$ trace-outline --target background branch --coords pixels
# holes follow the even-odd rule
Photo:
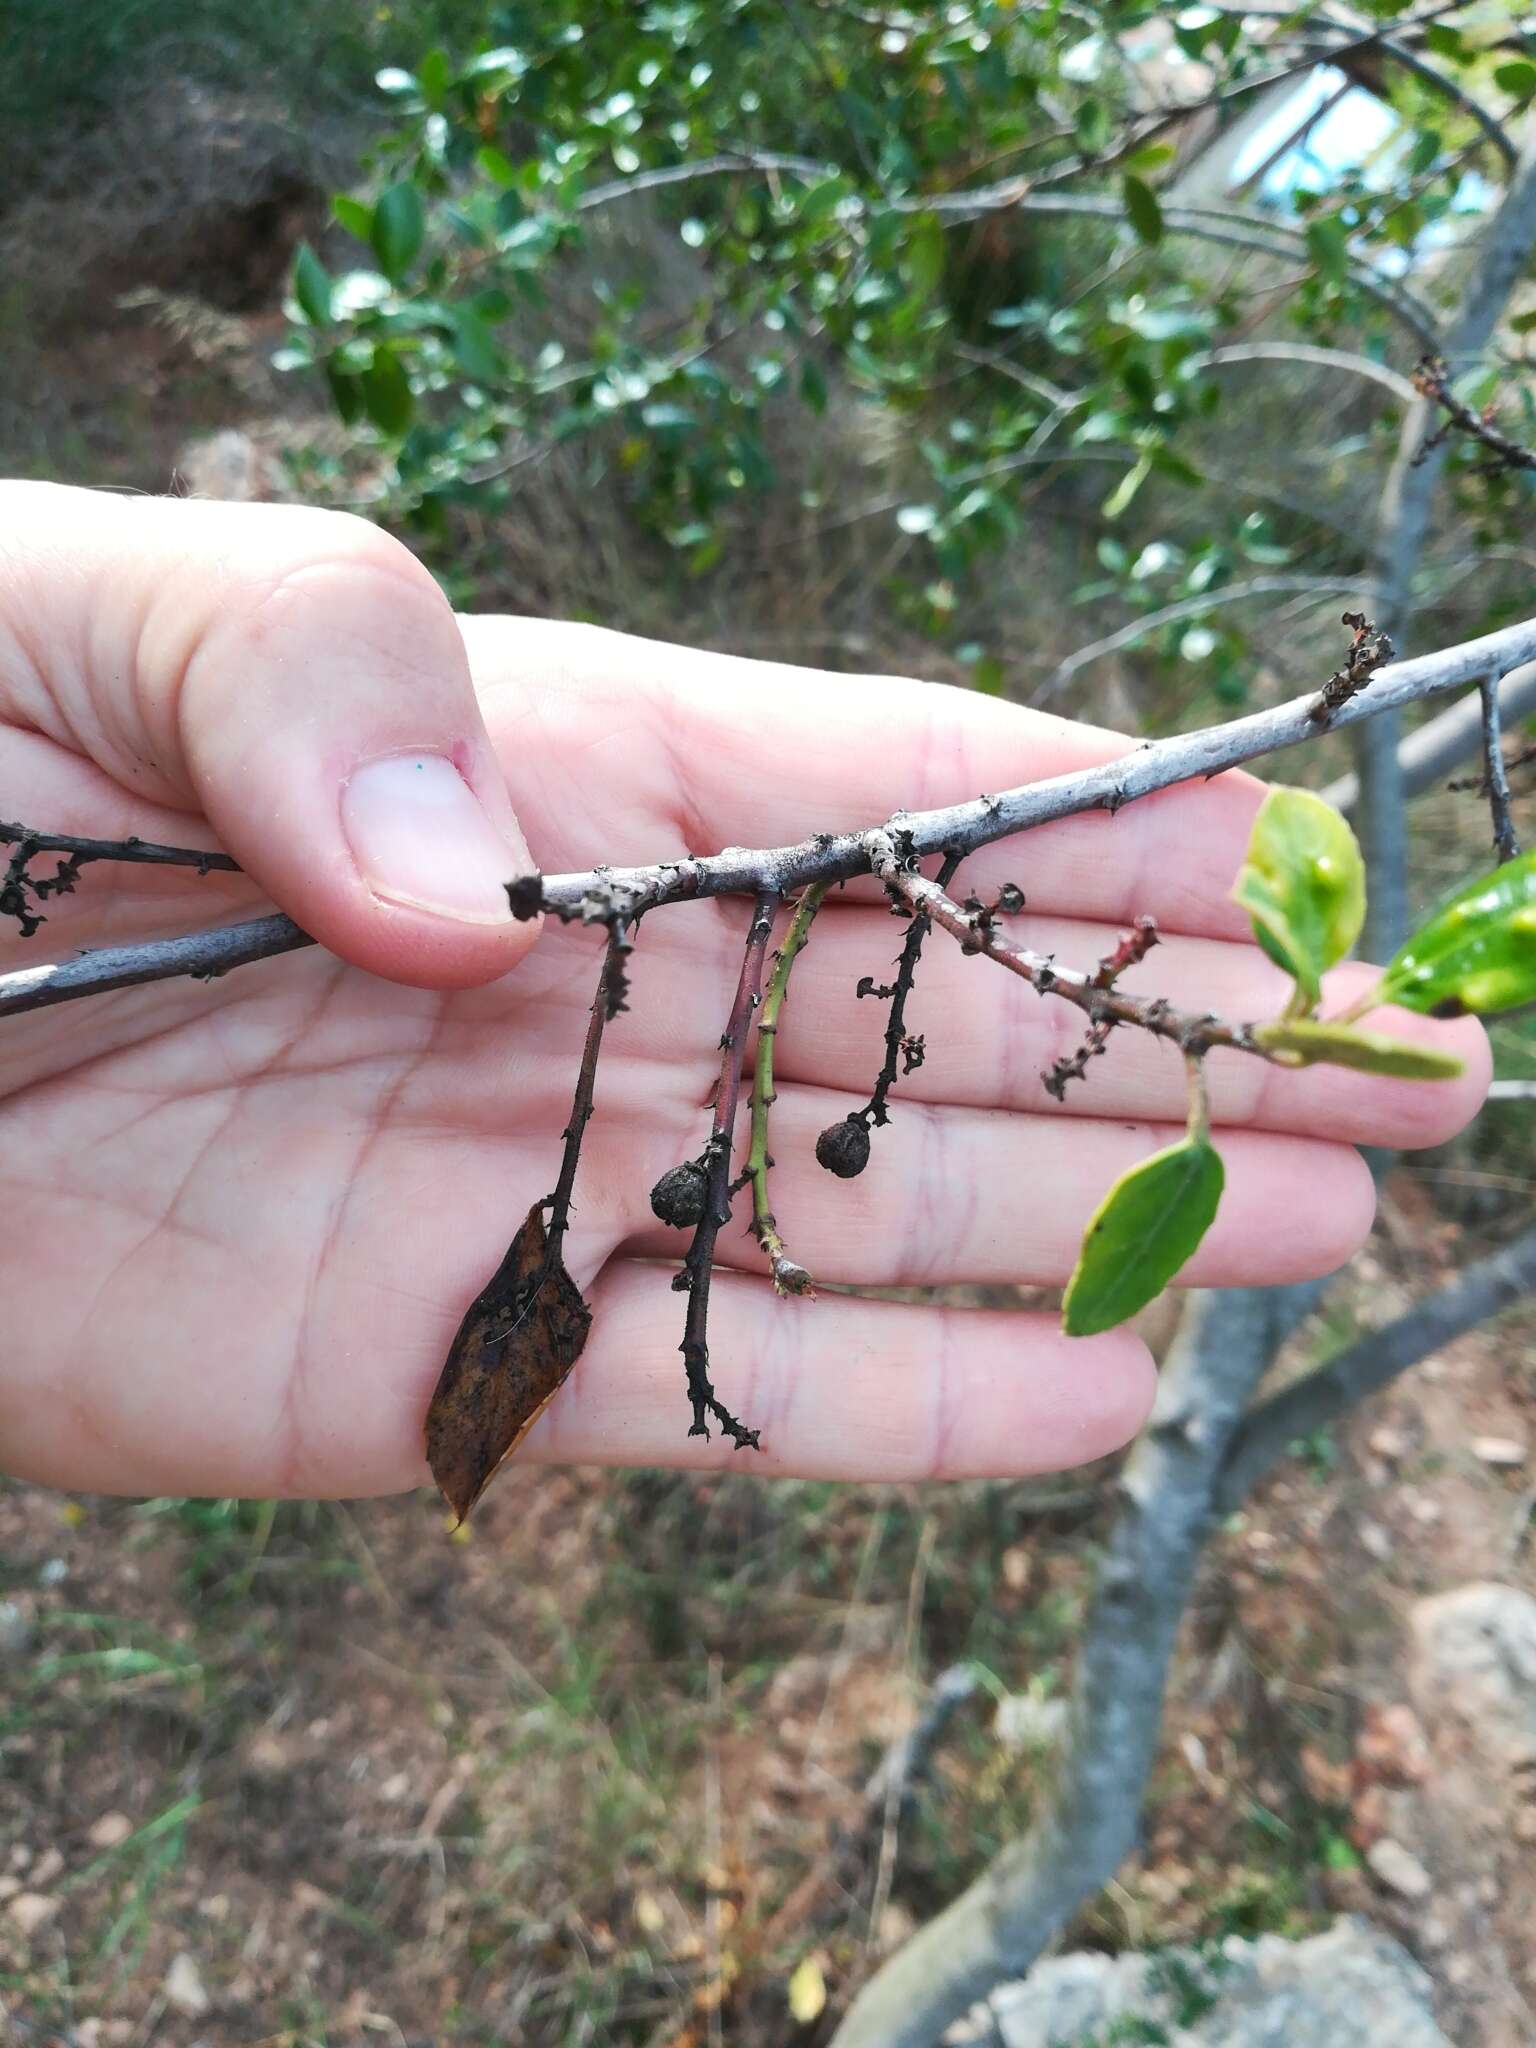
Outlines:
[[[1500,697],[1496,684],[1490,679],[1483,679],[1479,691],[1485,772],[1484,779],[1492,817],[1495,847],[1501,863],[1517,858],[1520,849],[1511,814],[1511,793],[1502,745]]]
[[[857,1996],[834,2037],[833,2048],[933,2048],[947,2025],[998,1984],[1027,1970],[1082,1903],[1108,1881],[1134,1846],[1146,1782],[1156,1753],[1168,1668],[1212,1519],[1214,1494],[1227,1446],[1283,1332],[1316,1300],[1317,1288],[1237,1291],[1196,1296],[1163,1369],[1153,1420],[1127,1461],[1120,1485],[1120,1507],[1103,1553],[1071,1692],[1064,1749],[1052,1784],[1028,1833],[1006,1846],[983,1875],[891,1958]]]
[[[1535,1223],[1501,1251],[1477,1263],[1380,1330],[1360,1339],[1337,1357],[1253,1408],[1234,1436],[1215,1496],[1217,1513],[1231,1514],[1295,1442],[1340,1419],[1362,1400],[1458,1336],[1464,1334],[1536,1288],[1536,1227]]]

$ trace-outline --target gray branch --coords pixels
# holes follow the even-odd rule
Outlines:
[[[1245,363],[1278,361],[1334,370],[1376,383],[1403,404],[1414,404],[1419,395],[1410,379],[1377,360],[1353,352],[1302,342],[1264,340],[1224,345],[1189,357],[1184,366],[1190,370],[1201,370]]]
[[[1436,409],[1433,400],[1421,397],[1404,417],[1397,453],[1380,501],[1373,587],[1368,608],[1377,626],[1401,644],[1413,612],[1415,578],[1423,554],[1446,445],[1434,439]],[[1399,761],[1400,719],[1390,713],[1379,725],[1357,737],[1355,760],[1361,795],[1359,828],[1370,881],[1365,946],[1371,958],[1388,959],[1406,936],[1409,924],[1405,793]],[[1536,150],[1518,162],[1500,204],[1479,239],[1461,306],[1449,333],[1444,353],[1458,367],[1481,358],[1536,241]]]
[[[1502,708],[1498,687],[1492,679],[1485,678],[1479,687],[1485,780],[1494,828],[1494,844],[1500,864],[1516,859],[1520,851],[1511,811],[1511,794],[1502,743]]]
[[[17,1015],[81,997],[159,980],[186,976],[214,980],[232,968],[308,946],[315,942],[281,913],[178,937],[83,951],[69,961],[29,967],[0,976],[0,1017]]]
[[[1503,1250],[1474,1264],[1450,1283],[1424,1298],[1393,1322],[1353,1344],[1333,1360],[1258,1405],[1243,1422],[1232,1443],[1217,1492],[1217,1512],[1231,1514],[1294,1443],[1344,1416],[1359,1402],[1447,1344],[1536,1289],[1536,1228],[1535,1224]]]
[[[1404,795],[1411,798],[1435,785],[1478,751],[1482,743],[1482,719],[1479,695],[1470,694],[1404,739],[1398,751]],[[1531,662],[1505,675],[1499,686],[1501,721],[1508,726],[1536,712],[1536,664]],[[1347,816],[1358,806],[1359,780],[1352,772],[1326,787],[1320,794]]]
[[[961,224],[1004,212],[1097,218],[1123,227],[1124,205],[1118,196],[1038,190],[1030,177],[1022,176],[959,192],[916,193],[880,202],[896,213],[932,213],[946,223]],[[656,167],[588,188],[577,201],[577,211],[589,211],[653,189],[744,172],[771,173],[817,180],[846,175],[837,164],[769,151],[741,150],[669,166]],[[1163,226],[1170,232],[1291,262],[1311,262],[1304,233],[1264,215],[1237,208],[1169,203],[1162,207]],[[1351,258],[1348,279],[1361,293],[1377,302],[1431,352],[1441,352],[1444,346],[1435,316],[1423,302],[1365,262]],[[851,218],[863,218],[870,206],[851,189],[844,203]]]
[[[864,1987],[834,2037],[833,2048],[933,2048],[948,2025],[997,1984],[1028,1969],[1079,1906],[1110,1879],[1136,1843],[1144,1790],[1159,1738],[1167,1670],[1212,1519],[1212,1501],[1226,1449],[1281,1337],[1317,1296],[1311,1288],[1239,1291],[1195,1296],[1163,1369],[1154,1419],[1127,1463],[1121,1484],[1122,1503],[1102,1559],[1071,1693],[1065,1746],[1052,1787],[1029,1833],[1004,1849],[980,1879],[906,1944]]]
[[[1107,655],[1133,647],[1163,627],[1226,605],[1271,595],[1339,592],[1341,579],[1298,574],[1256,576],[1175,601],[1130,622],[1113,633],[1077,649],[1061,660],[1031,699],[1036,704],[1060,692],[1080,670]]]
[[[731,848],[715,855],[538,879],[537,900],[564,920],[607,920],[618,910],[628,919],[665,905],[725,894],[791,893],[817,881],[836,882],[870,872],[875,844],[888,825],[909,837],[915,854],[929,855],[955,848],[968,852],[1063,817],[1096,809],[1111,812],[1152,791],[1203,778],[1399,707],[1536,661],[1536,618],[1444,650],[1381,668],[1367,688],[1322,723],[1314,718],[1315,692],[1219,726],[1145,743],[1107,764],[923,813],[903,813],[869,830],[816,836],[795,845],[770,849]],[[186,974],[215,973],[313,942],[282,914],[152,945],[108,948],[84,954],[69,962],[0,975],[0,1017],[135,983]]]

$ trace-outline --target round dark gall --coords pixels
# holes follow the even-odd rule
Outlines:
[[[862,1173],[868,1163],[870,1155],[870,1138],[866,1124],[855,1115],[829,1126],[820,1133],[816,1143],[816,1157],[821,1166],[841,1178],[853,1178]]]
[[[661,1222],[676,1228],[696,1227],[704,1214],[708,1184],[705,1170],[695,1161],[686,1161],[667,1170],[654,1185],[650,1198],[652,1210]]]

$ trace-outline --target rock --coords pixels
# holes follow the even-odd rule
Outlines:
[[[1121,1955],[1073,1954],[1041,1962],[1026,1980],[993,1993],[989,2014],[977,2027],[966,2021],[946,2037],[950,2043],[1002,2043],[1004,2048],[1042,2048],[1103,2039],[1161,2039],[1171,2048],[1390,2048],[1452,2048],[1433,2016],[1431,1981],[1402,1947],[1361,1919],[1349,1917],[1309,1940],[1292,1943],[1270,1934],[1250,1942],[1231,1937],[1217,1949]]]
[[[212,2005],[197,1962],[191,1954],[185,1951],[177,1954],[170,1965],[162,1982],[162,1993],[168,2005],[182,2015],[195,2019],[206,2016]]]
[[[1527,1769],[1536,1763],[1536,1597],[1512,1586],[1482,1581],[1418,1601],[1409,1617],[1415,1652],[1411,1681],[1420,1717],[1431,1730],[1450,1721],[1460,1722],[1475,1748],[1504,1771]]]
[[[20,1891],[7,1901],[5,1908],[6,1915],[24,1936],[30,1937],[47,1923],[58,1910],[58,1900],[52,1896],[31,1891]]]
[[[1401,1843],[1388,1835],[1373,1843],[1366,1852],[1365,1861],[1372,1872],[1385,1887],[1410,1900],[1420,1900],[1427,1897],[1432,1889],[1432,1879],[1422,1863]]]
[[[98,1850],[105,1850],[117,1847],[133,1832],[133,1823],[128,1816],[118,1811],[110,1811],[100,1816],[89,1829],[87,1838],[90,1846]]]
[[[1527,1446],[1517,1438],[1490,1435],[1471,1438],[1469,1446],[1474,1456],[1484,1463],[1501,1467],[1514,1467],[1525,1463],[1528,1454]]]
[[[12,1601],[0,1601],[0,1660],[22,1657],[32,1646],[35,1635],[35,1627],[31,1617]]]

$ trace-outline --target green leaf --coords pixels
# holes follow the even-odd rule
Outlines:
[[[818,415],[824,413],[828,402],[828,389],[825,375],[820,364],[813,356],[807,355],[802,362],[800,376],[800,391],[804,402]]]
[[[1394,956],[1374,994],[1374,1003],[1395,1003],[1415,1011],[1440,1016],[1495,1014],[1536,1000],[1536,855],[1534,851],[1506,864],[1456,891]]]
[[[1258,942],[1270,958],[1292,975],[1309,1009],[1319,1001],[1321,975],[1348,953],[1360,933],[1365,911],[1365,869],[1354,835],[1341,815],[1319,797],[1300,789],[1281,786],[1270,789],[1255,819],[1244,863],[1231,895],[1251,916]]]
[[[1153,190],[1142,178],[1129,174],[1122,179],[1122,194],[1127,216],[1138,238],[1149,246],[1155,246],[1163,238],[1164,226],[1161,207]]]
[[[1425,1080],[1452,1079],[1464,1072],[1464,1062],[1452,1054],[1330,1021],[1293,1020],[1254,1027],[1253,1039],[1283,1065],[1297,1068],[1322,1062],[1398,1078]]]
[[[500,187],[507,188],[514,186],[518,176],[517,167],[504,151],[491,143],[481,147],[476,153],[475,162],[485,176]]]
[[[501,352],[493,332],[484,320],[468,306],[460,305],[451,310],[454,352],[459,365],[470,379],[481,384],[492,384],[500,378],[504,367]]]
[[[931,297],[942,281],[945,262],[945,239],[940,221],[934,213],[922,213],[913,219],[907,251],[907,268],[915,292],[922,300]]]
[[[1349,264],[1348,231],[1345,223],[1336,215],[1311,220],[1304,231],[1307,246],[1319,273],[1330,283],[1340,287],[1347,281]]]
[[[1144,455],[1125,474],[1104,502],[1101,511],[1103,518],[1111,521],[1119,517],[1131,504],[1152,469],[1151,457]]]
[[[360,241],[367,243],[371,239],[373,211],[369,205],[346,194],[333,195],[331,206],[334,217],[346,231]]]
[[[1207,1140],[1186,1138],[1134,1166],[1112,1186],[1090,1221],[1063,1304],[1063,1328],[1069,1336],[1088,1336],[1119,1325],[1156,1297],[1189,1260],[1214,1218],[1224,1184],[1223,1162]]]
[[[394,283],[398,284],[407,276],[420,250],[424,236],[425,224],[421,195],[413,182],[405,180],[393,185],[380,195],[373,212],[370,241],[381,270]]]
[[[325,363],[325,374],[338,415],[345,426],[356,424],[365,412],[362,381],[359,376],[347,370],[333,358]]]
[[[372,362],[361,378],[362,398],[369,419],[383,432],[392,437],[402,436],[410,425],[414,407],[414,399],[408,375],[399,357],[391,350],[376,347]]]
[[[330,277],[308,243],[300,243],[295,259],[292,283],[293,295],[299,309],[306,319],[316,325],[327,325],[332,317],[332,289]]]
[[[1536,65],[1523,59],[1500,64],[1493,72],[1494,82],[1516,99],[1524,100],[1536,95]]]

